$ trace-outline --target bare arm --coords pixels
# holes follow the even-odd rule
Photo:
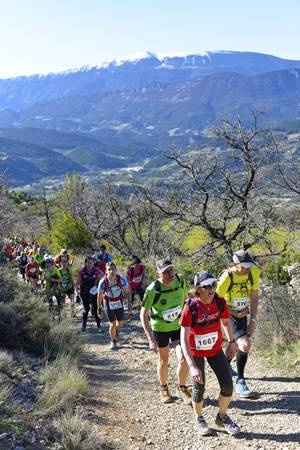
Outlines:
[[[98,309],[100,309],[101,310],[103,306],[103,294],[102,292],[98,292],[97,297],[97,305]]]
[[[258,303],[258,290],[256,290],[258,289],[252,290],[251,294],[250,309],[250,321],[247,328],[247,332],[250,337],[252,336],[255,330],[257,323]]]
[[[157,343],[153,335],[150,325],[149,318],[148,319],[149,310],[148,310],[143,307],[141,309],[140,315],[140,319],[144,330],[148,340],[150,349],[156,352],[157,352]]]
[[[226,350],[226,356],[230,357],[231,360],[234,356],[236,352],[236,344],[234,339],[233,334],[232,324],[230,318],[221,318],[222,327],[223,327],[226,337],[228,341],[228,346]]]

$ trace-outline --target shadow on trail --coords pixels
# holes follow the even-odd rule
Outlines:
[[[300,438],[300,433],[286,433],[288,434],[280,433],[275,433],[277,434],[270,433],[266,433],[246,432],[242,432],[239,436],[235,437],[238,439],[245,438],[243,439],[250,440],[264,440],[272,442],[279,442],[283,443],[283,442],[287,443],[294,442],[299,442]]]
[[[283,377],[285,376],[277,377],[269,377],[263,376],[265,377],[247,377],[248,380],[255,380],[265,382],[274,382],[293,383],[299,383],[300,381],[300,377]]]
[[[282,414],[284,415],[289,413],[296,414],[299,412],[299,393],[296,391],[287,391],[279,394],[278,392],[272,393],[268,392],[267,395],[280,395],[280,398],[273,400],[267,400],[263,399],[263,393],[259,393],[259,398],[254,400],[248,399],[238,399],[231,402],[232,407],[245,410],[248,416],[257,415],[270,415],[270,419],[274,414]]]

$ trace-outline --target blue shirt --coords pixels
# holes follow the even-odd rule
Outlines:
[[[116,278],[112,284],[112,280],[107,279],[109,288],[106,292],[105,289],[104,276],[99,282],[98,287],[98,291],[107,295],[107,297],[115,298],[120,296],[123,293],[117,283],[117,279]],[[128,287],[128,283],[125,277],[123,276],[119,276],[122,284],[123,288],[127,288]]]

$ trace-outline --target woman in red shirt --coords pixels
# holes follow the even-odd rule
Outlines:
[[[238,425],[225,413],[230,403],[233,390],[233,385],[228,363],[222,349],[222,325],[229,343],[228,353],[235,354],[235,344],[230,319],[230,314],[225,300],[215,293],[217,279],[210,272],[204,271],[196,274],[194,280],[194,288],[192,292],[192,297],[187,300],[180,320],[181,326],[181,345],[184,355],[189,366],[193,382],[192,402],[198,431],[202,435],[212,434],[212,430],[208,426],[202,415],[203,397],[205,384],[204,357],[214,372],[220,385],[219,406],[219,411],[216,418],[216,424],[224,428],[231,436],[240,432]]]

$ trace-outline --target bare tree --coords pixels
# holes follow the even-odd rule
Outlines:
[[[222,155],[209,156],[213,153],[201,151],[183,154],[174,148],[166,158],[175,163],[180,170],[178,188],[162,200],[144,187],[140,188],[146,198],[162,211],[165,215],[186,224],[187,230],[192,229],[196,226],[202,227],[208,235],[205,243],[199,246],[199,251],[194,255],[197,259],[202,255],[214,257],[218,249],[222,248],[230,258],[235,249],[245,246],[249,248],[258,243],[270,244],[267,237],[274,224],[274,206],[268,201],[266,185],[266,168],[273,151],[271,135],[258,126],[258,115],[253,112],[251,126],[245,127],[239,117],[235,122],[225,121],[223,126],[213,129],[213,134],[222,144]]]
[[[294,146],[290,144],[287,146],[285,141],[277,137],[273,136],[273,140],[276,153],[277,171],[278,169],[279,176],[276,181],[276,184],[280,187],[291,193],[298,195],[300,194],[300,164],[299,159],[297,151],[299,155],[299,150],[300,149],[296,148],[295,152],[292,152]],[[290,152],[290,158],[288,159],[287,157],[283,158],[281,154],[285,153],[285,157]]]

